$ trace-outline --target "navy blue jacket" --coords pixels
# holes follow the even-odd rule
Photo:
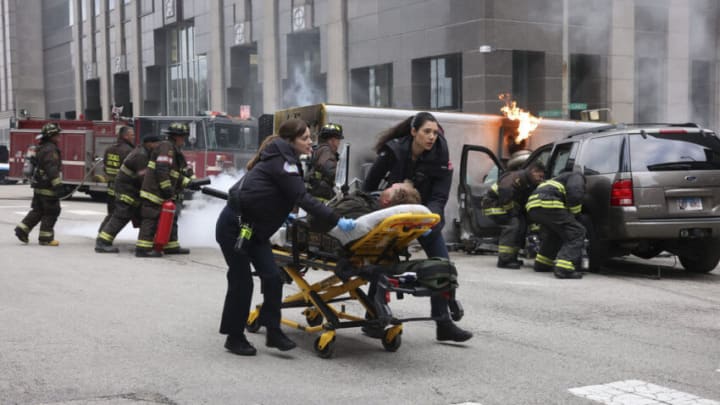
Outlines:
[[[422,204],[428,207],[432,212],[444,217],[444,209],[448,199],[452,181],[452,166],[449,159],[448,147],[444,136],[440,135],[431,150],[423,152],[416,161],[412,162],[411,148],[413,140],[412,136],[408,135],[403,137],[393,139],[389,141],[382,147],[363,184],[363,191],[368,192],[376,191],[384,179],[386,183],[382,187],[389,187],[394,183],[401,182],[407,179],[411,180],[421,196]]]
[[[336,226],[339,216],[329,207],[323,204],[306,192],[301,169],[298,158],[292,146],[284,140],[278,139],[267,145],[260,155],[260,159],[252,169],[246,174],[242,186],[237,195],[243,220],[253,225],[253,238],[267,239],[281,226],[295,206],[298,205],[311,215],[320,219],[330,227]]]

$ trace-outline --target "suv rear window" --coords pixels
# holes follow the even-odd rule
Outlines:
[[[720,139],[712,133],[648,133],[644,135],[633,133],[630,137],[630,151],[632,170],[637,171],[708,170],[720,170]]]

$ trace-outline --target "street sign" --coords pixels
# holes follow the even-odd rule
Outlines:
[[[560,110],[543,110],[545,111],[541,111],[537,114],[541,117],[548,118],[557,118],[562,117],[562,111]]]
[[[570,103],[568,107],[570,111],[571,110],[586,110],[587,108],[587,103]]]

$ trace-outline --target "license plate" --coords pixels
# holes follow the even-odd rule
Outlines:
[[[698,197],[687,197],[678,199],[678,209],[682,211],[697,211],[703,209],[702,204],[702,199]]]

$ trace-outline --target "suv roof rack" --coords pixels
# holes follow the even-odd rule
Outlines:
[[[698,124],[690,122],[686,122],[688,123],[629,123],[624,125],[631,126],[659,126],[680,127],[688,127],[701,128]]]
[[[690,122],[686,123],[629,123],[613,124],[584,129],[572,132],[567,135],[567,139],[568,138],[585,134],[606,132],[617,129],[622,129],[628,127],[658,126],[677,127],[691,127],[701,129],[701,128],[698,124]]]
[[[609,125],[594,127],[580,130],[569,133],[566,138],[568,138],[584,134],[585,134],[610,131],[611,130],[622,128],[626,125],[623,124],[613,124]]]

